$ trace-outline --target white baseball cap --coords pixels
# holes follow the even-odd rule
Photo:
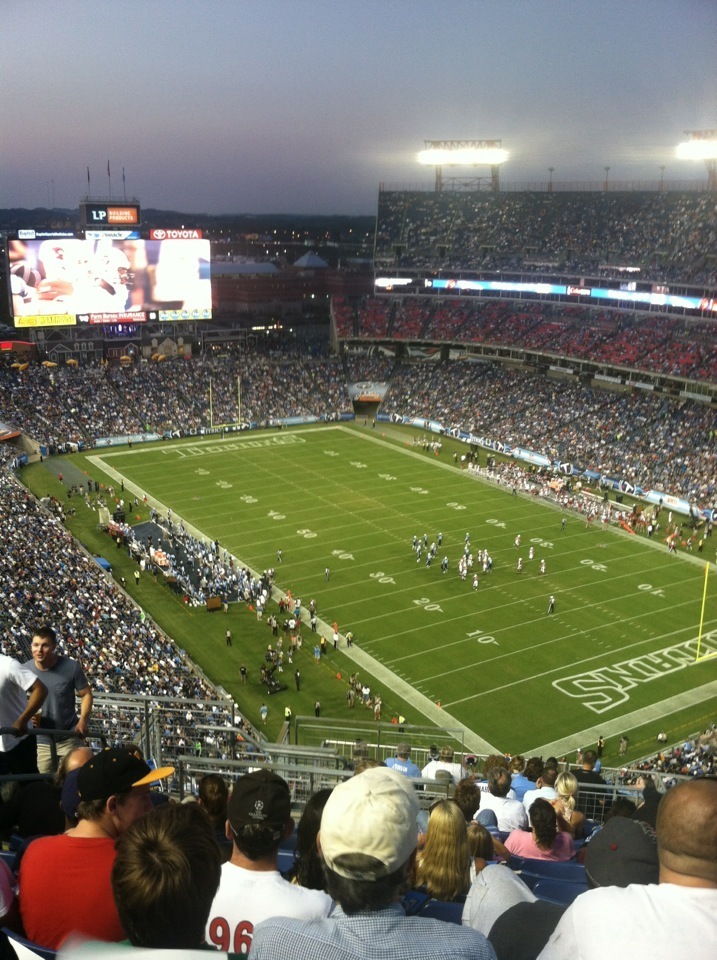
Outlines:
[[[360,880],[374,880],[391,874],[407,862],[417,845],[417,822],[418,806],[411,780],[400,773],[384,767],[375,767],[366,770],[335,787],[325,806],[322,816],[319,843],[324,860],[329,868],[342,877]],[[360,854],[374,858],[377,863],[358,870],[343,861],[344,855]]]

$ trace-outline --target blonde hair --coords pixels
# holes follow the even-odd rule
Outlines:
[[[453,800],[439,800],[431,809],[424,847],[417,862],[416,873],[416,886],[424,885],[429,896],[440,900],[449,901],[467,893],[470,886],[470,861],[467,836],[467,825],[461,809]]]
[[[577,779],[573,773],[569,772],[560,773],[555,782],[555,789],[559,799],[571,810],[575,810],[579,784]]]

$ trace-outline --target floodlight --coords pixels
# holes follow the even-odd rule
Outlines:
[[[713,139],[694,139],[680,143],[677,147],[677,157],[680,159],[693,160],[708,160],[717,159],[717,138]]]
[[[431,148],[419,152],[417,158],[419,163],[432,166],[465,165],[487,165],[494,166],[504,163],[508,158],[508,151],[496,148],[465,147],[456,149],[444,148]]]

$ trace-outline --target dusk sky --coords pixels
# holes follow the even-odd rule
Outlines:
[[[687,129],[717,128],[717,0],[118,0],[1,0],[0,11],[0,207],[74,207],[89,190],[94,197],[138,196],[144,206],[198,213],[278,213],[375,214],[379,185],[430,188],[433,170],[416,165],[425,139],[500,139],[511,157],[501,170],[503,182],[546,182],[550,165],[556,181],[602,181],[608,164],[611,180],[656,181],[664,164],[666,180],[707,179],[703,163],[676,160],[675,148]]]

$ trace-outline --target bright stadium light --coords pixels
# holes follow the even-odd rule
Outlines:
[[[690,139],[679,144],[676,151],[678,158],[690,160],[702,160],[705,164],[708,176],[708,191],[717,191],[717,129],[691,130],[685,131]]]
[[[704,160],[717,159],[717,138],[712,140],[691,140],[680,143],[677,147],[677,156],[679,159],[692,160]]]
[[[508,153],[505,149],[466,147],[457,149],[443,148],[431,148],[419,152],[417,158],[419,163],[432,166],[463,165],[487,165],[492,166],[504,163],[508,158]]]
[[[473,175],[469,177],[464,176],[451,176],[448,181],[455,187],[474,189],[480,189],[483,182],[488,181],[493,192],[499,192],[499,168],[508,158],[508,152],[502,148],[502,140],[473,140],[424,140],[425,149],[417,154],[417,161],[423,165],[434,166],[436,173],[436,192],[443,190],[443,167],[473,167],[482,166],[490,168],[490,178]]]

